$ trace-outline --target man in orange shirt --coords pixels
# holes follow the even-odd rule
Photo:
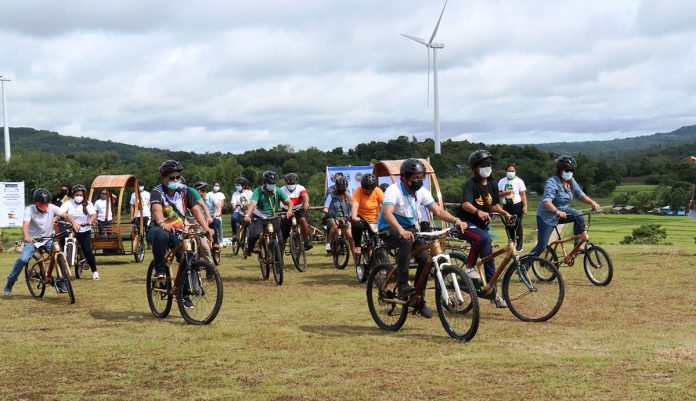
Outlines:
[[[377,187],[377,178],[373,173],[368,173],[363,176],[361,180],[361,186],[354,191],[352,195],[351,222],[352,235],[354,240],[354,254],[358,256],[361,252],[360,243],[364,229],[370,230],[368,223],[377,223],[384,198],[384,194],[382,190]]]

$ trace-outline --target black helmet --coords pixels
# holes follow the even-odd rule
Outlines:
[[[386,189],[391,185],[387,183],[382,183],[384,184],[380,184],[379,186],[382,191],[386,191]]]
[[[335,183],[335,188],[340,190],[344,190],[347,188],[348,184],[348,182],[346,178],[341,176],[341,177],[336,178]]]
[[[244,187],[249,186],[249,184],[250,184],[248,179],[244,177],[239,177],[235,180],[235,184],[238,184],[243,186]]]
[[[577,167],[577,163],[575,159],[571,156],[569,155],[562,155],[555,160],[557,170],[558,169],[568,169],[575,170]]]
[[[267,182],[275,184],[278,180],[278,174],[275,172],[270,170],[268,171],[263,172],[263,178],[264,182]]]
[[[469,156],[468,160],[469,166],[472,168],[479,166],[484,160],[490,159],[492,158],[492,154],[486,150],[477,150],[473,152]]]
[[[71,193],[74,193],[79,191],[86,192],[86,188],[84,185],[80,184],[74,184],[71,189]]]
[[[162,163],[159,167],[159,171],[162,176],[166,176],[172,172],[180,172],[184,169],[181,163],[175,160],[167,160]]]
[[[374,174],[370,173],[364,174],[361,180],[361,187],[366,190],[373,190],[377,185],[377,178]]]
[[[32,199],[33,202],[44,203],[49,203],[51,200],[51,194],[47,189],[43,188],[38,188],[33,192]]]
[[[409,176],[415,174],[422,173],[426,172],[425,166],[421,160],[413,158],[409,158],[404,161],[401,165],[400,170],[401,175]]]
[[[298,180],[298,175],[295,173],[291,172],[291,173],[286,174],[284,178],[286,183],[286,184],[293,185],[291,184],[296,184]]]
[[[207,192],[208,190],[208,185],[206,182],[202,181],[197,181],[193,186],[196,190],[200,191],[202,189]]]

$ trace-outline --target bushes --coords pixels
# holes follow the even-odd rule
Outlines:
[[[671,245],[671,243],[666,241],[667,235],[667,231],[658,224],[646,224],[632,230],[632,235],[623,237],[625,238],[619,243],[624,244],[651,245]]]

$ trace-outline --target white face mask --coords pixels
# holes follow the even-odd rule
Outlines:
[[[220,188],[219,186],[215,186],[214,188],[213,186],[213,191],[216,192],[217,192],[221,189]]]
[[[287,185],[287,189],[291,192],[292,192],[296,189],[296,185]]]
[[[145,187],[143,186],[139,186],[139,191],[143,192],[141,191],[143,191]]]
[[[515,172],[507,172],[506,175],[509,180],[513,180],[515,178],[516,174]]]
[[[241,185],[237,185],[236,187],[235,185],[235,188],[237,192],[241,192],[242,191],[242,187]]]
[[[566,171],[562,172],[562,177],[565,181],[569,181],[571,180],[573,176],[573,172],[564,172]]]
[[[479,173],[482,178],[486,178],[490,176],[492,172],[492,167],[483,167],[479,168]]]
[[[82,203],[84,199],[84,197],[82,196],[75,196],[74,199],[74,201],[78,204]]]

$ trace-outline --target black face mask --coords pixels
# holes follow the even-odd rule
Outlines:
[[[336,192],[339,194],[345,193],[346,189],[342,189],[336,188]]]
[[[414,182],[409,181],[408,185],[410,190],[414,193],[418,191],[423,186],[423,182],[422,181],[418,181]]]

